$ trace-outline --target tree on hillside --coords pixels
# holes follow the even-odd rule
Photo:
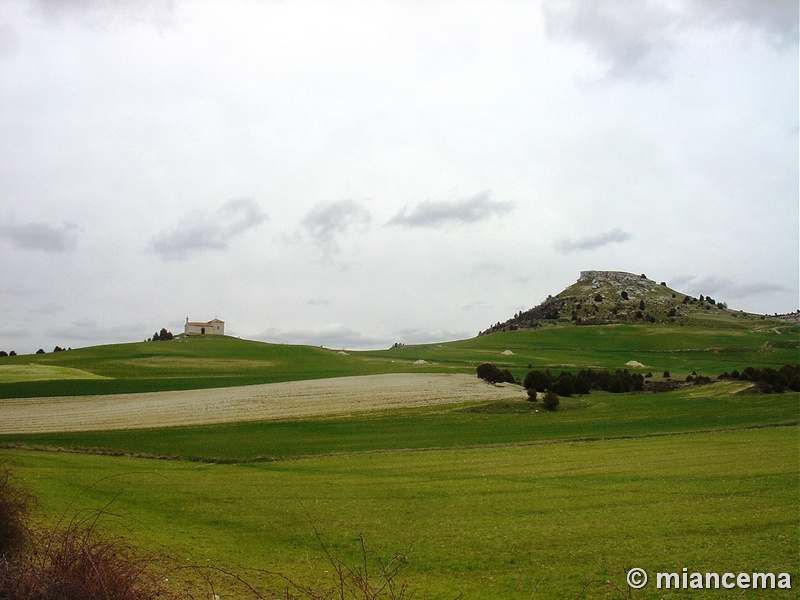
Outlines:
[[[174,335],[169,331],[165,328],[161,328],[160,332],[155,333],[152,339],[154,341],[166,341],[174,339]]]
[[[542,392],[549,390],[553,383],[553,377],[549,370],[542,371],[536,370],[531,370],[526,376],[522,385],[527,389]]]
[[[515,383],[515,379],[508,369],[501,370],[495,365],[491,363],[483,363],[476,368],[478,378],[482,379],[493,384],[504,382],[511,383]]]
[[[567,372],[562,372],[555,381],[552,386],[552,391],[559,396],[568,397],[575,393],[574,376]]]
[[[560,403],[559,397],[553,391],[549,391],[544,394],[543,400],[543,404],[545,408],[552,411],[556,410]]]

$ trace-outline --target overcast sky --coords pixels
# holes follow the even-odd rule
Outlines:
[[[800,304],[798,185],[798,4],[796,0],[382,1],[0,0],[0,349],[20,353],[144,339],[163,326],[180,333],[185,320],[225,319],[227,333],[253,339],[355,349],[465,338],[575,283],[583,269],[639,272],[687,293],[710,295],[736,309],[766,313],[795,311]]]

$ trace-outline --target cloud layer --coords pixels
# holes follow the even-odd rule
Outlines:
[[[632,238],[631,234],[619,228],[615,228],[608,231],[597,234],[583,236],[576,239],[565,238],[558,240],[554,243],[554,248],[560,252],[569,253],[574,252],[595,250],[611,244],[626,242]]]
[[[509,202],[499,202],[491,200],[489,191],[485,191],[471,197],[452,201],[425,201],[411,208],[404,207],[386,224],[411,228],[422,227],[435,228],[448,225],[460,225],[478,223],[486,220],[492,217],[505,215],[513,209],[515,203]]]
[[[186,215],[184,219],[154,236],[150,242],[150,250],[164,260],[185,260],[195,253],[209,250],[222,251],[226,249],[234,238],[258,226],[268,218],[256,201],[251,198],[239,198],[230,200],[216,210],[210,213],[194,211]]]
[[[387,346],[476,332],[567,287],[586,269],[623,270],[698,287],[739,309],[772,313],[796,310],[800,264],[798,4],[790,1],[712,0],[549,0],[481,2],[179,2],[160,0],[54,2],[21,0],[0,3],[0,271],[6,326],[0,333],[0,348],[19,351],[148,337],[161,326],[179,331],[185,319],[223,318],[231,335],[331,345]]]
[[[317,204],[306,214],[301,223],[301,227],[324,253],[338,253],[340,249],[340,238],[354,231],[361,231],[372,222],[372,217],[368,209],[353,200],[341,200],[333,202]]]
[[[38,250],[51,253],[67,252],[75,249],[80,228],[72,223],[64,223],[59,226],[44,222],[33,222],[15,225],[9,224],[0,225],[0,239],[4,239],[18,248],[28,250]]]
[[[667,3],[647,2],[631,2],[627,0],[606,0],[595,2],[586,2],[579,0],[547,0],[542,4],[548,33],[554,40],[582,42],[605,67],[607,78],[634,79],[658,79],[671,76],[670,60],[678,50],[680,33],[701,28],[713,30],[732,25],[750,32],[762,35],[772,44],[782,48],[798,42],[798,3],[781,0],[766,0],[759,2],[736,0],[721,2],[714,0],[685,0]]]

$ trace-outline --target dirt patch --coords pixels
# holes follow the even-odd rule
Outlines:
[[[487,384],[473,375],[457,374],[388,374],[382,375],[337,378],[224,388],[132,394],[12,399],[0,400],[0,434],[144,428],[333,415],[391,408],[415,407],[486,400],[521,399],[528,396],[520,386]]]

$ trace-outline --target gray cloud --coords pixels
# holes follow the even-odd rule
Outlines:
[[[128,23],[146,23],[159,26],[175,24],[175,2],[171,0],[74,0],[53,2],[52,0],[36,0],[34,4],[41,19],[46,22],[57,23],[66,19],[80,23],[89,28],[95,28]]]
[[[671,49],[670,30],[678,16],[673,9],[654,3],[633,3],[622,0],[606,0],[602,2],[552,1],[543,3],[547,34],[555,40],[575,40],[584,42],[608,67],[608,77],[660,78],[664,76],[666,57]]]
[[[237,198],[229,201],[212,213],[193,212],[173,228],[165,230],[150,240],[150,250],[165,260],[185,260],[191,253],[207,250],[225,250],[235,237],[257,226],[269,218],[253,198]]]
[[[360,332],[342,324],[332,324],[320,329],[302,329],[286,330],[278,328],[270,328],[256,335],[254,339],[275,343],[282,343],[299,344],[337,349],[345,349],[358,350],[387,348],[397,342],[411,344],[433,343],[445,340],[464,339],[474,334],[464,331],[446,331],[434,332],[416,328],[402,329],[386,335],[371,335]]]
[[[365,335],[342,324],[333,324],[318,330],[306,329],[286,330],[278,328],[270,328],[253,337],[259,340],[275,343],[283,343],[298,344],[340,349],[346,348],[350,349],[385,348],[392,344],[385,338]]]
[[[330,300],[311,298],[304,304],[307,306],[327,306],[331,304]]]
[[[756,2],[749,0],[727,0],[723,2],[716,0],[694,0],[686,5],[689,19],[695,22],[699,21],[711,26],[721,26],[731,24],[740,25],[764,34],[769,42],[778,47],[786,47],[798,44],[798,21],[800,17],[800,4],[791,0],[760,0]]]
[[[352,200],[343,200],[335,202],[320,204],[309,211],[300,224],[321,248],[327,253],[335,253],[340,251],[338,237],[346,233],[354,227],[366,227],[372,220],[370,212],[363,206]]]
[[[77,225],[70,223],[63,223],[57,226],[42,222],[36,222],[17,225],[0,225],[0,238],[6,239],[15,246],[19,248],[55,253],[73,250],[77,244],[77,236],[80,229]]]
[[[715,0],[692,0],[670,5],[648,2],[631,2],[627,0],[605,0],[601,2],[586,2],[582,0],[547,0],[543,5],[547,33],[554,40],[583,42],[607,67],[607,78],[660,79],[669,75],[669,59],[676,46],[677,32],[687,29],[701,27],[707,28],[735,26],[764,34],[770,42],[779,47],[797,44],[798,30],[798,3],[782,0],[767,0],[756,2],[749,0],[733,0],[722,2]]]
[[[632,238],[631,234],[619,228],[615,228],[608,231],[592,236],[584,236],[573,240],[568,238],[564,238],[555,242],[553,247],[558,251],[566,253],[581,251],[593,250],[613,243],[622,243]]]
[[[40,315],[54,315],[61,312],[65,311],[66,307],[60,304],[54,303],[46,303],[29,309],[29,313]]]
[[[478,222],[493,216],[497,216],[507,213],[512,210],[515,205],[511,202],[497,202],[490,199],[490,195],[487,190],[469,198],[451,201],[425,201],[410,209],[406,207],[402,208],[387,224],[409,227],[437,227],[449,224],[466,224]]]
[[[778,292],[784,292],[788,289],[784,285],[760,282],[739,282],[727,277],[712,275],[704,277],[686,276],[676,278],[674,284],[676,288],[690,294],[697,295],[701,294],[710,295],[720,302],[729,299],[739,299]]]
[[[394,341],[406,344],[418,344],[435,343],[444,341],[465,339],[473,336],[476,332],[470,332],[462,330],[433,331],[416,328],[408,328],[395,331],[391,336]]]
[[[55,326],[47,331],[45,337],[63,340],[64,344],[68,346],[73,345],[76,341],[82,343],[95,343],[110,339],[119,340],[143,339],[152,334],[146,330],[145,326],[136,324],[124,325],[104,325],[90,318],[82,318]]]

